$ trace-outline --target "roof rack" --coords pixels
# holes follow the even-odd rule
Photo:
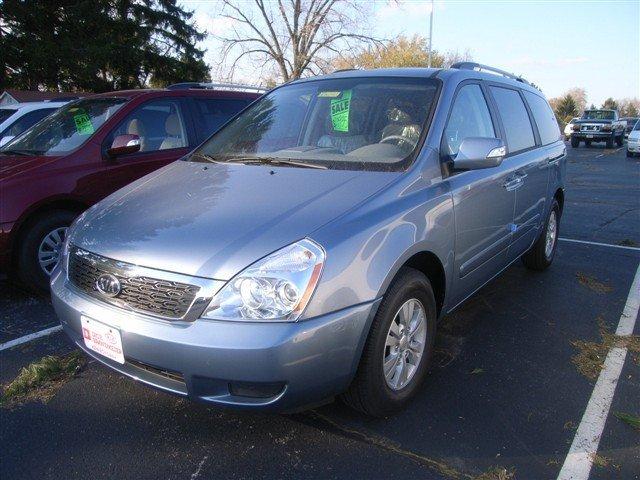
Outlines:
[[[266,93],[267,88],[241,84],[227,83],[213,83],[191,82],[184,82],[171,85],[166,88],[169,90],[196,89],[211,89],[235,91],[255,92],[260,93]]]
[[[520,82],[530,85],[530,83],[521,77],[516,75],[497,68],[482,64],[474,62],[457,62],[450,66],[454,69],[467,70],[472,70],[485,71],[513,79]]]

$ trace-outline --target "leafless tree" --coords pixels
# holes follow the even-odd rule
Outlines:
[[[233,72],[240,61],[247,58],[260,69],[275,66],[275,74],[281,82],[324,72],[330,68],[329,58],[341,55],[365,44],[380,44],[381,40],[369,33],[367,26],[373,2],[358,0],[222,0],[222,16],[231,23],[231,35],[217,37],[223,41],[223,61],[227,62],[229,70]]]

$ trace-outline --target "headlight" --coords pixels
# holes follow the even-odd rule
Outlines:
[[[223,320],[267,321],[296,321],[307,305],[320,278],[325,259],[325,253],[319,245],[308,239],[303,239],[268,256],[249,267],[228,282],[212,300],[203,316],[207,318]]]
[[[73,231],[77,225],[79,221],[85,217],[86,211],[85,211],[73,220],[73,221],[67,229],[60,254],[60,258],[59,260],[61,263],[63,271],[68,271],[68,261],[70,241],[71,236]]]
[[[602,126],[602,130],[605,131],[611,131],[612,129],[612,125],[611,125],[606,124]]]
[[[63,271],[67,272],[68,268],[68,264],[69,244],[69,233],[70,229],[68,229],[64,239],[63,244],[61,249],[59,261]]]
[[[580,131],[580,124],[575,124],[572,126],[572,130],[575,131]]]

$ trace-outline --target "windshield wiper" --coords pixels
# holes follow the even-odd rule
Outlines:
[[[281,165],[286,165],[304,168],[323,169],[327,169],[326,166],[314,164],[293,160],[293,159],[277,157],[230,157],[222,160],[229,163],[262,164],[278,166]]]
[[[191,155],[191,157],[196,157],[201,158],[209,162],[214,163],[223,163],[210,155],[197,152],[196,152]]]
[[[1,155],[2,154],[9,155],[15,155],[26,156],[37,155],[38,153],[27,150],[7,149],[0,150]]]

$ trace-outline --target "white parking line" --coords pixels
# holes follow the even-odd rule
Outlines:
[[[617,384],[626,358],[627,349],[622,347],[614,347],[609,351],[573,441],[557,480],[587,480],[593,463],[608,415]],[[639,265],[633,282],[616,331],[616,335],[623,336],[628,336],[632,334],[638,314],[640,302],[640,267]]]
[[[581,240],[573,239],[562,237],[559,238],[560,241],[574,243],[592,245],[619,249],[636,251],[640,251],[639,247],[626,246],[620,245],[616,245],[604,243],[596,242]]]
[[[5,343],[0,344],[0,351],[6,350],[14,347],[28,342],[57,332],[63,329],[61,325],[56,325],[58,326],[51,327],[44,330],[23,336]]]
[[[595,158],[599,158],[604,156],[607,155],[611,155],[616,153],[625,147],[619,147],[612,152],[604,153],[598,155],[597,154]]]

